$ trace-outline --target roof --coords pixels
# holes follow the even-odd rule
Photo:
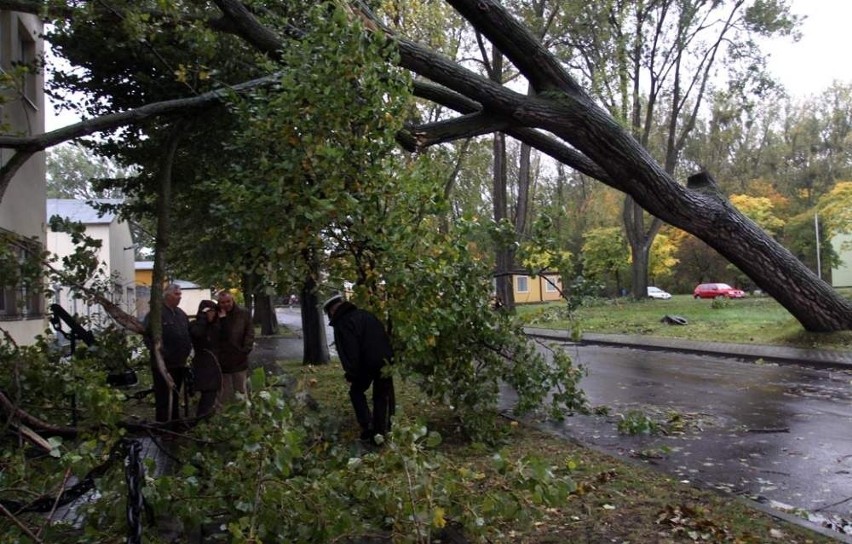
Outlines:
[[[87,201],[72,199],[46,199],[47,219],[55,215],[77,222],[85,224],[110,224],[115,220],[116,214],[110,212],[99,216],[100,212],[87,203]],[[118,204],[122,200],[112,199],[95,199],[91,202]]]

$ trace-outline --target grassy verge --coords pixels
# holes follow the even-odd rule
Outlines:
[[[563,503],[544,507],[530,506],[530,522],[513,524],[498,529],[505,538],[499,542],[534,543],[590,542],[745,542],[828,543],[834,540],[752,509],[740,501],[682,484],[647,467],[626,463],[524,425],[505,420],[506,441],[499,449],[505,457],[515,462],[534,457],[555,473],[569,473],[577,488]],[[490,467],[496,450],[479,444],[470,444],[459,436],[452,412],[427,400],[414,385],[397,381],[398,414],[402,419],[424,421],[430,431],[438,431],[444,439],[437,449],[449,462],[449,468],[475,470],[486,474],[476,492],[486,498],[494,491],[505,491],[505,482]],[[294,360],[281,363],[287,372],[310,386],[310,391],[322,412],[346,416],[351,414],[346,387],[338,366],[304,367]],[[354,439],[356,433],[353,417],[352,429],[344,439]]]
[[[753,297],[727,301],[695,300],[689,295],[676,295],[668,300],[653,300],[633,301],[629,299],[619,299],[594,302],[577,310],[574,318],[583,332],[619,334],[636,334],[706,341],[776,345],[810,348],[852,350],[852,330],[833,333],[808,333],[783,307],[770,297]],[[536,327],[565,329],[574,327],[564,311],[564,303],[518,306],[518,316]],[[677,315],[686,318],[689,323],[685,326],[667,325],[659,320],[666,315]]]

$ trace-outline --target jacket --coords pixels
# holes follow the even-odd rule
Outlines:
[[[231,312],[219,318],[220,334],[219,352],[220,356],[219,361],[222,372],[227,374],[248,370],[248,356],[254,345],[254,329],[249,312],[235,304]]]
[[[176,368],[185,366],[186,361],[190,354],[192,347],[189,332],[189,321],[185,312],[178,307],[173,309],[163,304],[162,309],[162,354],[166,368]],[[149,323],[150,313],[142,320],[146,328],[146,333],[144,338],[146,346],[151,350],[153,346]]]
[[[221,371],[219,365],[219,355],[220,329],[218,320],[213,322],[208,322],[206,317],[202,314],[190,324],[190,335],[192,339],[194,354],[192,362],[195,389],[199,391],[218,391],[221,386]]]
[[[382,367],[393,362],[393,351],[387,334],[381,321],[368,311],[359,308],[345,300],[337,309],[330,323],[334,331],[334,338],[337,351],[347,378],[362,377],[376,378],[381,376]]]

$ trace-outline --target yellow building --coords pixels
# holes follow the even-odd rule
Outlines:
[[[516,304],[537,303],[555,301],[562,299],[562,282],[560,277],[555,273],[544,273],[537,276],[532,276],[516,274],[512,277],[514,299]]]
[[[136,312],[137,318],[143,318],[149,312],[150,292],[153,274],[153,261],[136,261],[135,266],[136,296]],[[173,282],[181,287],[182,297],[179,306],[190,318],[196,314],[200,301],[207,299],[212,299],[213,294],[210,289],[203,288],[197,284],[184,280],[170,280],[169,283]]]

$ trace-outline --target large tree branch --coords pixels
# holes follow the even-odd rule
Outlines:
[[[268,76],[225,88],[215,90],[193,97],[170,100],[149,104],[133,110],[93,118],[46,133],[25,137],[0,135],[0,148],[16,149],[17,153],[0,169],[0,202],[13,177],[20,167],[35,153],[66,141],[131,124],[138,123],[157,116],[189,113],[205,109],[220,103],[230,96],[276,83],[280,79],[276,73]]]
[[[446,120],[414,126],[408,128],[415,140],[418,148],[423,148],[442,143],[489,134],[497,131],[502,132],[510,126],[510,121],[496,124],[489,115],[482,113],[473,113]]]
[[[482,103],[494,104],[493,99],[502,110],[523,110],[526,96],[503,87],[412,41],[398,38],[402,60],[401,66],[421,75],[436,83],[418,80],[414,82],[415,95],[443,104],[465,115],[482,109]],[[531,129],[515,128],[505,132],[511,136],[522,141],[585,174],[623,190],[606,172],[582,154],[553,138]],[[237,34],[260,51],[276,59],[284,43],[275,37],[237,0],[215,0],[226,16],[235,20],[233,28],[237,30]],[[480,123],[479,133],[495,132],[505,128],[511,116],[498,115],[492,112],[490,130],[486,130],[486,121],[490,117],[481,117],[476,121]],[[420,146],[421,142],[416,134],[400,134],[397,139],[404,147],[410,150]],[[381,27],[370,14],[366,12],[365,17],[374,23],[376,29]],[[383,32],[391,33],[388,29],[381,28]],[[462,131],[459,137],[465,137]]]
[[[555,89],[591,101],[586,92],[574,80],[559,62],[529,30],[516,19],[503,16],[504,9],[498,2],[474,0],[448,0],[448,3],[466,19],[474,25],[475,29],[484,35],[514,64],[530,83],[537,94]]]
[[[505,129],[506,134],[550,156],[556,160],[582,173],[613,187],[623,190],[604,170],[581,153],[570,147],[557,138],[535,129],[511,126]],[[481,111],[481,105],[477,102],[438,84],[419,79],[414,81],[414,95],[445,106],[463,114],[468,114]],[[498,125],[498,118],[497,114],[492,114],[494,126],[498,127],[506,125]],[[413,145],[417,140],[412,136],[410,140]]]

